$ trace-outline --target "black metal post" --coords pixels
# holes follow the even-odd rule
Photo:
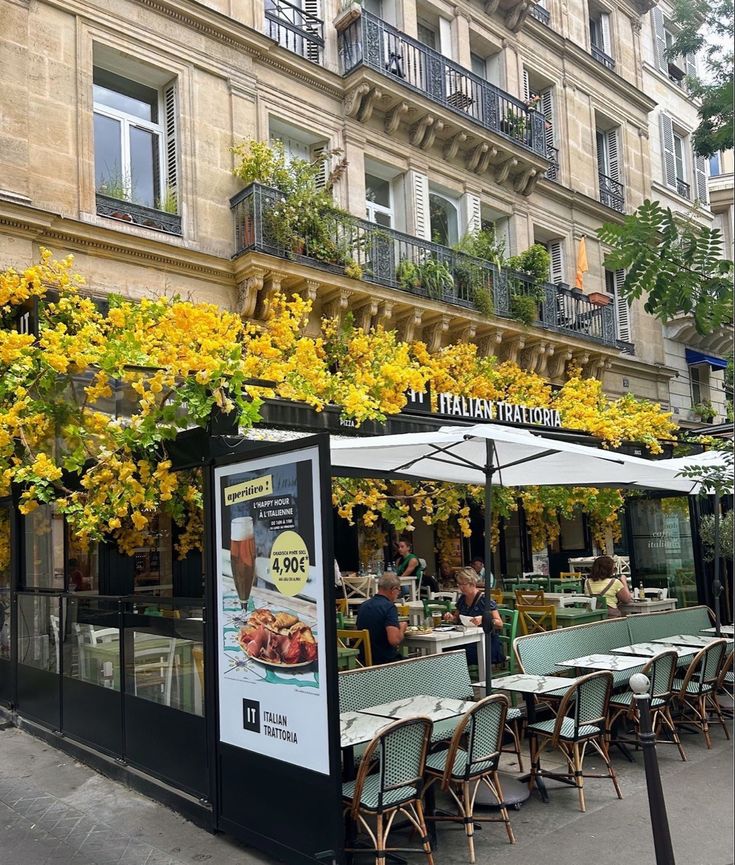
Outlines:
[[[721,638],[721,618],[720,597],[722,590],[720,578],[720,498],[717,492],[714,496],[714,559],[713,592],[715,616],[716,637]]]
[[[631,687],[635,693],[635,699],[639,717],[639,736],[643,755],[656,860],[656,865],[675,865],[674,856],[659,769],[655,744],[656,738],[651,725],[649,682],[645,676],[639,674],[631,677]]]
[[[492,570],[492,499],[493,495],[492,480],[494,472],[493,463],[493,441],[486,439],[485,492],[484,502],[485,506],[484,547],[486,598],[488,600],[489,576]],[[485,637],[484,642],[485,674],[486,696],[490,695],[492,691],[492,638],[494,630],[494,624],[490,611],[486,610],[482,620],[482,625]]]

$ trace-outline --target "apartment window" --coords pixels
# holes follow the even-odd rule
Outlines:
[[[673,136],[676,182],[677,192],[686,198],[690,198],[690,188],[687,179],[687,171],[685,157],[685,141],[684,137],[674,131]]]
[[[383,5],[382,0],[362,0],[362,6],[364,10],[378,17],[383,18]]]
[[[619,156],[619,132],[618,128],[604,129],[597,128],[596,133],[596,145],[600,199],[601,203],[621,213],[624,209],[624,189],[621,179]]]
[[[605,286],[607,294],[613,297],[615,312],[617,338],[622,341],[631,342],[630,308],[627,301],[623,295],[622,288],[625,277],[625,271],[621,270],[615,271],[605,270]]]
[[[689,134],[674,125],[671,117],[661,112],[659,116],[663,162],[663,180],[666,185],[687,199],[695,198],[703,204],[707,205],[707,186],[706,161],[691,150]]]
[[[687,76],[692,77],[696,76],[696,58],[692,55],[682,55],[672,56],[672,51],[676,38],[677,33],[675,27],[665,19],[660,9],[656,6],[651,11],[654,40],[654,49],[655,61],[658,68],[674,84],[679,87],[684,87]]]
[[[597,60],[608,68],[613,69],[615,65],[612,55],[612,42],[611,37],[610,14],[606,11],[590,3],[588,21],[591,49],[591,53]]]
[[[288,50],[315,63],[321,63],[324,40],[324,25],[321,15],[320,0],[265,0],[265,32],[269,37]]]
[[[473,52],[471,55],[471,68],[473,73],[482,78],[485,79],[487,75],[487,67],[485,58]]]
[[[712,177],[718,176],[722,173],[721,168],[721,155],[719,151],[709,158],[709,175]]]
[[[523,74],[523,94],[526,104],[543,114],[545,119],[544,132],[547,158],[553,161],[546,175],[550,179],[554,180],[558,178],[559,165],[558,150],[555,145],[553,87],[535,79],[534,74],[524,67]]]
[[[391,181],[366,172],[365,177],[366,199],[366,218],[370,221],[390,229],[394,224],[393,194]]]
[[[417,27],[417,31],[418,41],[430,48],[438,51],[438,34],[435,28],[428,23],[418,22]]]
[[[703,372],[703,368],[698,366],[689,366],[690,376],[690,384],[692,405],[696,405],[702,403],[707,398],[708,392],[706,378],[706,373]]]
[[[271,142],[278,141],[282,144],[287,162],[291,162],[298,159],[311,163],[321,159],[323,154],[328,148],[328,143],[324,138],[272,117],[269,123],[269,137]],[[329,167],[325,159],[321,164],[321,170],[317,180],[317,185],[322,188],[326,185]]]
[[[438,193],[430,192],[429,197],[431,236],[432,242],[447,246],[451,246],[458,241],[459,229],[458,209],[456,202]]]

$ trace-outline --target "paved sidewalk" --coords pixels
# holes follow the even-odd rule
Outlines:
[[[239,865],[266,865],[274,860],[244,847],[227,836],[209,834],[173,812],[78,763],[61,752],[19,730],[0,728],[0,865]],[[549,784],[551,802],[546,806],[535,797],[510,816],[518,843],[509,846],[502,825],[486,824],[476,837],[478,863],[559,865],[655,865],[642,760],[640,754],[633,765],[616,756],[615,763],[625,798],[618,802],[608,780],[586,781],[588,812],[577,811],[575,790]],[[733,752],[721,729],[713,730],[714,750],[707,751],[700,736],[684,736],[689,760],[684,764],[673,746],[659,746],[660,763],[677,865],[733,865]],[[440,828],[440,848],[435,855],[436,865],[458,865],[467,861],[463,831],[444,824]],[[408,856],[412,864],[426,861],[423,856]],[[357,862],[372,865],[372,860],[362,856]]]

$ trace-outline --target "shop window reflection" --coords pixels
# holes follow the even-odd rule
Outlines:
[[[43,505],[38,507],[24,518],[25,561],[24,576],[24,587],[60,591],[64,589],[64,521],[62,516],[56,513],[51,506]]]
[[[11,642],[11,614],[10,595],[12,566],[11,555],[11,529],[10,510],[9,506],[0,506],[0,659],[9,659]]]
[[[60,669],[60,598],[51,596],[36,594],[30,595],[18,594],[18,664],[57,674]]]
[[[69,592],[99,594],[99,555],[98,544],[90,543],[86,547],[80,544],[73,529],[67,524],[65,528],[66,536],[67,583]]]
[[[67,603],[66,625],[64,635],[64,676],[98,686],[116,690],[120,690],[120,614],[116,607],[95,600],[72,598]]]
[[[159,514],[151,519],[150,530],[147,539],[147,544],[136,547],[133,552],[134,566],[134,594],[150,594],[157,597],[171,596],[173,587],[172,566],[172,522],[169,516]]]

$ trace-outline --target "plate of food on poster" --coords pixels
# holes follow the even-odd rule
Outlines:
[[[263,607],[253,611],[239,631],[237,641],[244,653],[252,660],[267,667],[276,668],[283,671],[290,670],[302,670],[317,661],[317,643],[312,628],[291,612],[282,610],[277,611]]]

